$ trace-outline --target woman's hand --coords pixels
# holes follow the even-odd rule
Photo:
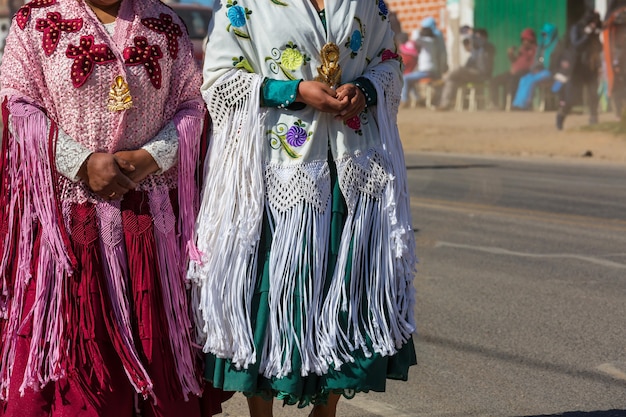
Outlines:
[[[360,88],[353,84],[349,83],[339,86],[336,91],[337,95],[336,96],[339,101],[346,104],[346,107],[341,111],[336,114],[336,119],[346,121],[361,113],[366,108],[366,99]]]
[[[104,153],[92,153],[80,168],[78,175],[88,186],[91,190],[102,198],[109,200],[120,199],[128,190],[136,188],[137,184],[121,171],[132,172],[136,169],[130,162],[112,154]]]
[[[336,98],[336,91],[334,90],[324,83],[316,81],[303,81],[299,83],[296,100],[298,102],[302,102],[313,107],[314,108],[323,112],[337,114],[344,110],[347,105],[347,101],[341,101]]]
[[[129,162],[133,169],[131,170],[127,170],[123,167],[121,167],[124,174],[128,176],[130,179],[136,183],[143,181],[148,176],[156,172],[160,169],[156,162],[149,152],[143,149],[139,149],[134,151],[120,151],[113,154],[117,157]]]

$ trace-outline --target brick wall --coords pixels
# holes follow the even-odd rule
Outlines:
[[[388,8],[396,13],[402,26],[402,30],[410,34],[414,29],[419,28],[421,22],[423,18],[430,16],[435,18],[440,29],[445,29],[445,22],[442,21],[443,12],[446,6],[446,0],[386,0]]]

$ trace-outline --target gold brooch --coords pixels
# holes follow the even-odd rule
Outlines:
[[[339,63],[340,53],[339,47],[333,43],[327,43],[321,48],[320,55],[322,63],[318,68],[318,75],[315,79],[316,81],[320,81],[325,83],[331,87],[334,88],[340,84],[342,71]]]
[[[111,112],[127,110],[131,108],[133,104],[131,95],[130,90],[128,85],[122,76],[117,76],[110,90],[107,108]]]

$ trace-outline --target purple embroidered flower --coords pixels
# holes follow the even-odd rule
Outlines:
[[[291,146],[298,147],[302,146],[307,140],[307,134],[306,130],[299,126],[295,125],[290,127],[286,135],[286,140]]]
[[[358,115],[356,116],[355,116],[345,122],[347,126],[354,130],[359,130],[361,127],[361,121]]]
[[[379,10],[382,15],[387,16],[388,14],[388,9],[384,1],[385,0],[379,0],[378,2],[378,6]]]
[[[227,12],[227,16],[229,19],[233,27],[243,27],[246,23],[246,10],[242,7],[238,5],[234,5],[229,7]]]

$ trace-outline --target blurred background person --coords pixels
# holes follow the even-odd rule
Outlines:
[[[559,106],[556,117],[556,128],[562,130],[565,119],[581,94],[582,89],[586,87],[586,94],[590,115],[589,124],[596,124],[598,120],[598,106],[599,100],[598,89],[600,72],[602,67],[602,44],[600,40],[602,24],[599,14],[593,11],[588,11],[581,20],[574,24],[570,29],[563,49],[553,59],[558,59],[559,70],[555,78],[555,84],[553,91],[559,93]]]
[[[533,94],[535,87],[540,83],[551,79],[553,74],[550,69],[551,56],[558,42],[558,31],[556,25],[549,23],[545,23],[542,28],[538,43],[534,61],[530,72],[520,78],[516,93],[512,105],[513,109],[518,109],[525,110],[530,108]]]
[[[440,79],[443,73],[447,71],[447,53],[444,40],[441,32],[437,29],[435,19],[431,17],[427,17],[422,22],[422,26],[417,36],[413,41],[418,52],[417,59],[417,64],[413,72],[404,74],[404,84],[401,99],[404,106],[408,105],[411,98],[410,94],[419,95],[415,87],[420,80],[427,79],[436,80]]]
[[[521,43],[519,48],[512,46],[506,51],[511,64],[509,70],[494,77],[490,82],[491,104],[492,108],[502,108],[503,104],[500,101],[500,90],[504,89],[504,97],[515,95],[520,78],[528,73],[533,63],[537,48],[537,41],[535,31],[530,28],[526,28],[520,33]]]
[[[471,54],[465,65],[451,72],[447,75],[441,96],[440,104],[437,109],[443,111],[451,109],[452,105],[452,101],[456,93],[457,88],[467,83],[481,83],[486,81],[491,77],[494,65],[495,47],[488,40],[488,34],[487,29],[474,29],[471,44]]]

